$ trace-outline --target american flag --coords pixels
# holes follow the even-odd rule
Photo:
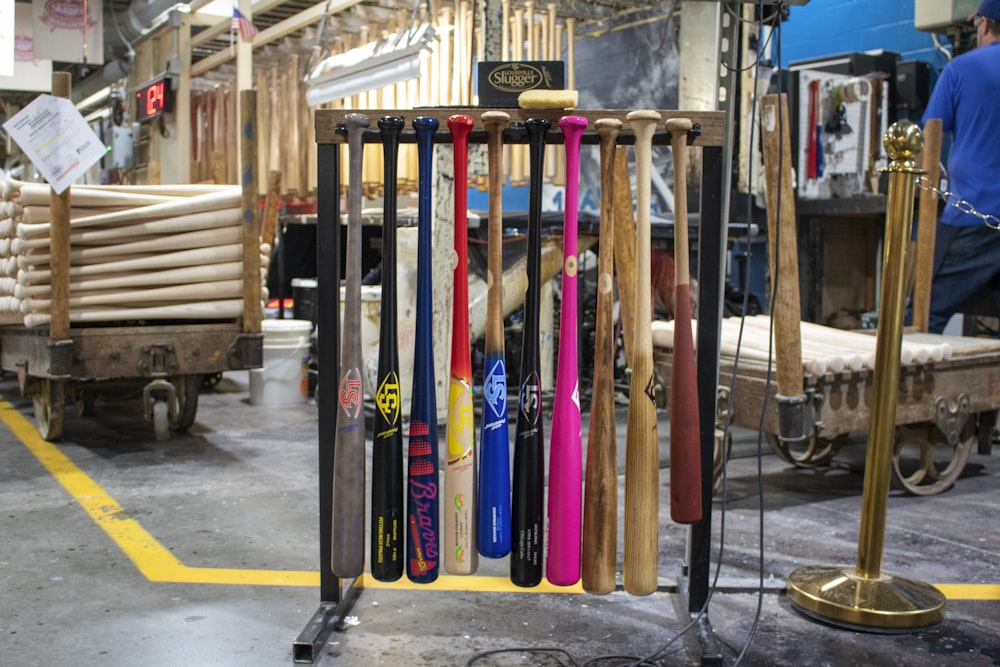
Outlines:
[[[242,13],[234,6],[231,26],[233,30],[238,30],[244,40],[250,40],[255,35],[260,32],[251,21],[242,15]]]

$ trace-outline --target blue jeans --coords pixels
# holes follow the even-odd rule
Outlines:
[[[940,333],[954,314],[972,297],[987,289],[992,293],[995,311],[1000,311],[1000,231],[979,224],[961,227],[939,223],[936,232],[934,267],[929,318],[929,332]]]

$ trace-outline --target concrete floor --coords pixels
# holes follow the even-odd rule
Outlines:
[[[139,413],[139,400],[98,401],[96,417],[68,416],[63,439],[55,447],[40,440],[31,428],[31,404],[20,397],[12,378],[0,384],[0,574],[0,665],[291,665],[293,643],[319,605],[316,408],[309,405],[266,409],[249,405],[246,375],[233,373],[201,398],[198,419],[189,432],[159,443]],[[956,487],[937,497],[891,496],[883,569],[934,584],[977,584],[948,590],[972,599],[949,599],[943,624],[921,632],[900,634],[861,633],[823,626],[796,613],[783,592],[787,574],[807,564],[855,564],[861,500],[863,444],[840,452],[837,468],[795,470],[765,449],[761,463],[765,513],[761,519],[757,480],[756,434],[740,431],[727,475],[723,566],[707,615],[727,666],[745,649],[744,665],[1000,665],[1000,458],[973,454]],[[334,633],[316,665],[464,665],[480,652],[521,647],[553,647],[569,652],[575,663],[537,653],[497,655],[474,661],[474,665],[632,664],[623,660],[587,661],[603,655],[648,656],[668,644],[687,623],[686,598],[676,592],[687,530],[670,522],[665,484],[661,503],[661,592],[641,599],[619,591],[610,595],[374,589],[362,591],[345,631]],[[687,632],[662,651],[664,665],[700,665],[703,652],[694,632]],[[480,574],[506,576],[507,561],[482,561]],[[717,554],[724,503],[717,499],[714,520]],[[763,569],[758,566],[763,524]]]

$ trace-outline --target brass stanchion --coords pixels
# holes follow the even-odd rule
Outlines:
[[[793,605],[806,615],[831,624],[860,630],[903,631],[926,627],[941,621],[945,604],[945,596],[930,584],[882,572],[881,568],[894,437],[905,291],[904,269],[905,253],[911,237],[915,178],[924,171],[917,167],[914,158],[923,148],[923,136],[918,126],[908,120],[892,124],[883,137],[883,143],[892,161],[886,170],[889,175],[882,283],[872,393],[870,436],[867,450],[857,562],[856,566],[811,566],[794,571],[788,579],[788,594]]]

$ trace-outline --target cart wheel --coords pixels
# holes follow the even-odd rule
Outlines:
[[[77,415],[81,417],[87,417],[95,415],[96,392],[84,389],[78,389],[74,398],[74,406]]]
[[[965,467],[970,451],[978,442],[978,431],[975,419],[969,419],[954,445],[949,444],[945,436],[936,425],[929,423],[899,426],[896,431],[892,462],[892,482],[894,486],[914,495],[933,495],[948,489],[959,476]]]
[[[153,423],[155,437],[157,441],[164,441],[168,440],[170,436],[169,409],[167,402],[160,400],[154,400],[152,407]]]
[[[39,378],[32,395],[35,423],[40,436],[46,440],[57,440],[62,434],[65,411],[65,383],[61,381],[56,381],[46,378]]]
[[[172,430],[180,431],[186,430],[194,423],[197,412],[199,395],[203,382],[203,377],[200,373],[171,377],[171,382],[175,387],[176,412],[169,425]]]
[[[797,466],[806,468],[827,465],[846,443],[848,438],[847,434],[840,434],[831,439],[812,437],[803,448],[792,449],[787,442],[781,441],[776,435],[767,433],[767,439],[772,451],[784,460]]]

